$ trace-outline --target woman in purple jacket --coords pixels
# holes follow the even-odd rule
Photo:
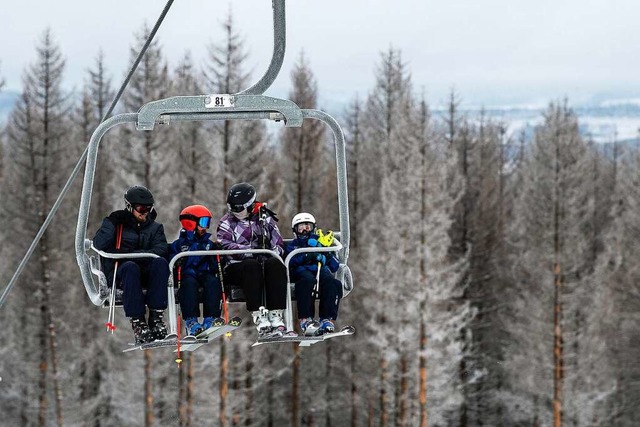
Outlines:
[[[286,290],[287,282],[285,266],[277,258],[255,254],[230,255],[224,275],[228,283],[241,287],[245,295],[247,308],[251,313],[260,337],[269,334],[282,335],[286,330],[283,318],[283,311],[286,307]],[[217,241],[227,250],[250,249],[270,249],[282,256],[284,252],[284,243],[276,223],[278,221],[273,212],[266,208],[265,204],[256,202],[256,190],[252,185],[244,182],[232,185],[227,196],[228,213],[222,217],[217,229]]]

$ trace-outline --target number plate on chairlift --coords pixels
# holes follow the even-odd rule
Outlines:
[[[205,108],[228,108],[234,106],[234,98],[232,95],[224,94],[212,94],[207,96],[205,100]]]

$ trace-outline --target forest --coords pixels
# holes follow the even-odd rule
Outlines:
[[[337,326],[355,325],[357,334],[304,348],[287,343],[251,347],[257,336],[243,303],[230,305],[231,314],[244,318],[243,327],[175,363],[171,350],[121,353],[132,334],[127,320],[119,310],[115,335],[104,332],[108,311],[92,305],[85,293],[75,259],[74,240],[81,185],[77,180],[0,313],[0,409],[3,425],[20,426],[434,426],[640,426],[640,258],[638,210],[640,206],[640,151],[636,144],[596,144],[579,133],[579,120],[566,99],[551,100],[533,135],[510,135],[507,123],[461,113],[462,94],[451,91],[446,110],[435,112],[413,80],[400,50],[388,48],[371,67],[376,79],[367,94],[355,95],[339,117],[347,142],[351,244],[349,263],[354,275],[354,289],[341,303]],[[226,191],[234,182],[249,181],[279,217],[282,236],[292,238],[290,220],[299,211],[313,212],[322,229],[338,229],[334,136],[322,124],[306,121],[300,129],[254,121],[174,123],[144,133],[124,125],[107,134],[100,147],[88,234],[93,235],[105,215],[123,207],[123,193],[131,184],[145,185],[154,192],[158,217],[171,241],[179,230],[179,210],[195,202],[210,207],[216,222],[225,212]],[[65,91],[65,56],[48,29],[39,37],[31,65],[24,70],[22,91],[0,134],[0,281],[3,291],[112,100],[118,80],[100,51],[74,91]],[[252,83],[244,40],[230,16],[224,23],[226,38],[209,44],[207,58],[193,58],[188,51],[174,64],[164,58],[161,40],[152,43],[115,112],[135,112],[146,102],[178,95],[240,92]],[[288,98],[302,108],[317,108],[322,82],[316,81],[311,63],[302,51],[295,55]],[[150,29],[145,26],[131,38],[131,61],[140,50]]]

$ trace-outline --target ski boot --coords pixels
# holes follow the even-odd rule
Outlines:
[[[279,310],[273,310],[269,311],[268,316],[272,331],[272,333],[276,333],[283,336],[286,331],[286,327],[283,318],[283,310]]]
[[[264,307],[260,307],[258,311],[252,312],[253,321],[256,326],[258,333],[259,338],[264,336],[271,332],[271,323],[268,318],[269,312]]]
[[[335,327],[334,322],[330,319],[324,319],[320,322],[319,329],[319,333],[322,334],[326,334],[335,332]]]
[[[185,320],[185,326],[187,333],[187,335],[196,336],[204,331],[203,326],[204,325],[201,325],[195,317],[191,317],[186,319]]]
[[[144,344],[153,341],[153,336],[143,316],[135,317],[130,319],[135,338],[135,344],[138,345]]]
[[[300,328],[304,336],[314,336],[318,334],[319,328],[319,323],[311,318],[300,319]]]
[[[163,320],[163,314],[164,310],[149,309],[149,319],[148,324],[154,340],[163,340],[167,335],[167,331],[166,326]]]
[[[226,322],[223,318],[217,317],[218,318],[210,317],[205,317],[203,320],[203,325],[202,323],[203,328],[205,331],[212,327],[217,327],[224,326]]]

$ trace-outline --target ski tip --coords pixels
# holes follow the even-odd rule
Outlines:
[[[342,328],[341,331],[342,332],[349,334],[354,334],[355,332],[355,327],[351,325],[349,325]]]

